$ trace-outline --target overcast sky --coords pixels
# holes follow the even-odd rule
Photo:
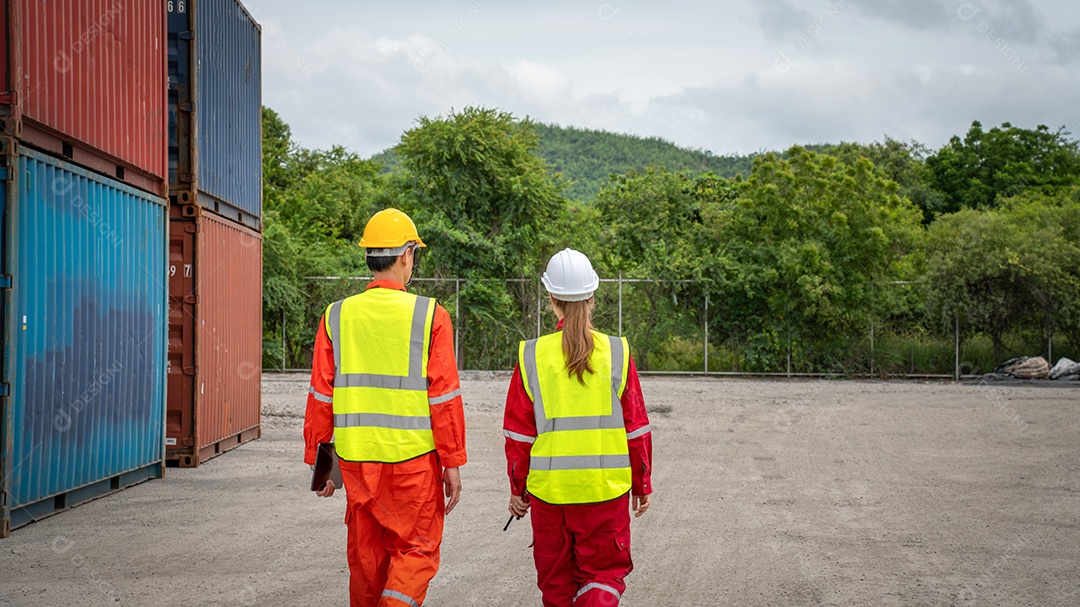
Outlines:
[[[263,102],[280,113],[301,145],[312,149],[341,144],[366,157],[394,145],[419,116],[435,117],[471,105],[496,107],[536,121],[664,138],[682,146],[709,150],[718,155],[784,148],[797,143],[915,139],[935,149],[978,119],[987,127],[1006,121],[1030,129],[1041,123],[1080,135],[1080,11],[1075,0],[806,0],[628,2],[463,0],[435,2],[362,2],[347,0],[242,0],[263,27]]]

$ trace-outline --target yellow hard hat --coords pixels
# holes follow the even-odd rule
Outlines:
[[[393,250],[401,248],[409,242],[414,242],[421,247],[427,247],[420,238],[415,224],[407,214],[395,208],[387,208],[373,215],[366,225],[359,246],[368,249],[371,255],[373,249],[388,249],[387,254],[394,254]]]

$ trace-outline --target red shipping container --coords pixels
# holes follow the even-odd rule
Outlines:
[[[0,86],[0,113],[6,114],[2,128],[8,135],[164,198],[168,176],[167,103],[166,2],[139,0],[9,0],[0,8]]]
[[[201,212],[192,217],[184,217],[180,208],[171,207],[170,233],[170,261],[169,360],[166,423],[166,460],[184,467],[195,467],[207,459],[260,436],[262,327],[262,239],[259,233],[210,212]]]

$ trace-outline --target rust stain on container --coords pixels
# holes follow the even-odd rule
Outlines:
[[[198,466],[204,460],[260,436],[261,383],[262,239],[259,233],[209,212],[197,212],[195,216],[183,216],[192,212],[193,207],[171,208],[170,233],[170,282],[168,402],[166,419],[167,459],[186,467]]]
[[[167,154],[167,124],[166,3],[140,0],[89,0],[80,2],[48,0],[11,0],[0,3],[0,28],[3,32],[0,104],[4,106],[8,116],[4,126],[8,134],[47,151],[160,196],[165,196],[168,175]]]

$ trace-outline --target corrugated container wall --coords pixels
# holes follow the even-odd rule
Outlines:
[[[15,143],[5,139],[7,181],[2,191],[4,271],[12,276],[11,288],[4,291],[4,380],[11,392],[3,401],[3,532],[98,496],[163,474],[167,295],[167,201],[26,148],[10,154]]]
[[[261,106],[261,28],[237,0],[195,0],[186,4],[172,3],[168,18],[170,175],[172,198],[175,203],[206,208],[252,228],[260,229],[262,209]]]
[[[196,466],[204,460],[260,436],[262,321],[262,239],[259,233],[208,212],[201,212],[197,218],[181,218],[175,206],[170,231],[169,392],[167,419],[167,458],[186,467]]]
[[[140,0],[85,0],[80,2],[48,0],[5,0],[0,17],[5,44],[0,45],[4,67],[0,111],[8,114],[3,127],[5,134],[163,197],[167,178],[167,73],[165,49],[165,3]]]

